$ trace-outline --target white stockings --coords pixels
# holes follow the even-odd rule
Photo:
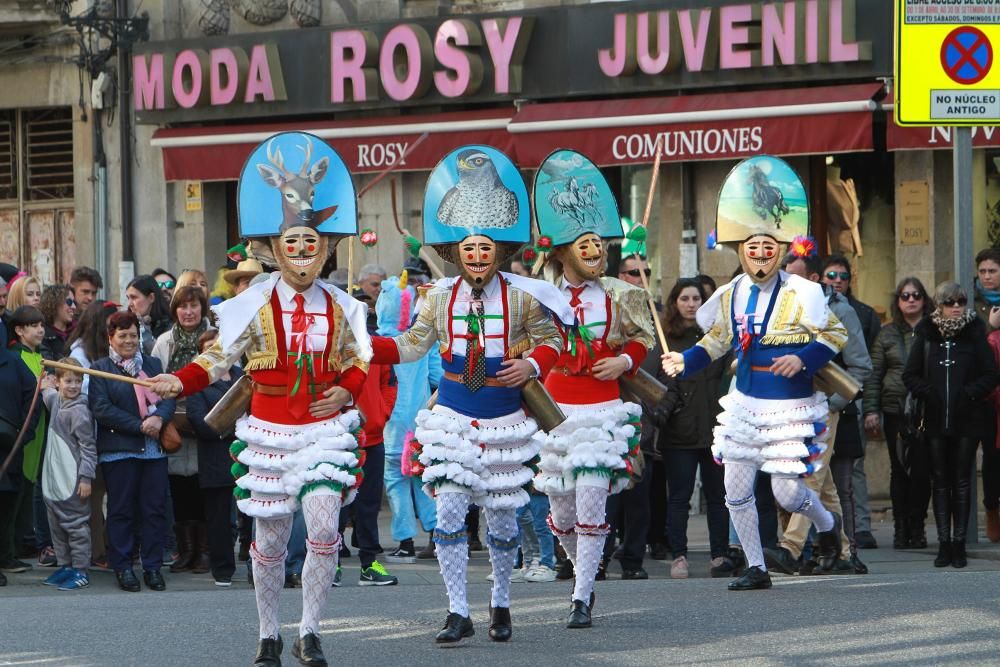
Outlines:
[[[341,499],[339,495],[326,495],[307,494],[302,503],[307,535],[307,552],[302,571],[303,611],[299,631],[301,637],[309,633],[319,634],[319,621],[326,604],[327,598],[333,582],[338,561],[341,538],[338,527]]]
[[[825,532],[832,529],[834,522],[832,514],[822,506],[820,499],[815,492],[804,484],[803,480],[796,478],[780,478],[772,476],[772,489],[776,502],[789,512],[803,514],[813,522],[818,532]]]
[[[250,553],[253,563],[253,571],[255,594],[259,619],[259,638],[278,638],[279,630],[278,606],[280,594],[283,587],[285,560],[287,545],[292,525],[292,515],[273,519],[256,518],[255,523],[255,540],[251,546]]]
[[[437,524],[433,535],[441,574],[445,584],[449,602],[449,611],[467,617],[469,613],[466,592],[466,577],[468,558],[468,548],[465,521],[469,503],[469,496],[464,493],[439,493],[436,499],[437,513]]]
[[[487,525],[487,538],[494,582],[492,587],[491,604],[492,608],[510,608],[510,591],[511,577],[519,543],[519,529],[517,523],[515,509],[493,510],[484,509]]]
[[[573,599],[589,603],[590,595],[593,590],[595,578],[602,556],[609,528],[606,522],[606,504],[609,493],[608,488],[577,484],[575,493],[551,495],[549,524],[575,567],[575,583]]]

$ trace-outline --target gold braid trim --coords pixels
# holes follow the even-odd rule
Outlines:
[[[803,344],[808,344],[813,340],[809,333],[797,333],[795,334],[770,334],[763,336],[760,340],[761,345],[780,345]]]
[[[531,349],[532,343],[530,339],[527,338],[509,347],[505,357],[509,359],[519,358],[523,353]]]
[[[277,339],[269,293],[266,303],[258,312],[253,324],[255,337],[263,339],[263,345],[253,346],[258,348],[247,353],[248,360],[243,370],[247,371],[275,369],[277,365]]]

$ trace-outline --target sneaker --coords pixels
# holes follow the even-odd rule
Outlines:
[[[340,587],[342,584],[342,569],[338,564],[332,584],[333,587]]]
[[[414,549],[412,541],[408,541],[400,544],[396,549],[385,555],[385,560],[394,563],[413,564],[417,561],[416,553]]]
[[[74,572],[73,568],[66,566],[60,567],[47,578],[43,582],[44,585],[51,586],[59,586],[62,582],[65,579]]]
[[[376,560],[370,567],[362,569],[359,580],[359,586],[379,586],[396,585],[398,581],[397,577],[390,575],[382,564]]]
[[[670,575],[672,579],[687,579],[689,576],[689,570],[686,556],[680,556],[672,561],[670,569]]]
[[[515,568],[512,570],[510,582],[514,583],[524,583],[526,580],[526,575],[531,567],[531,565],[520,568]]]
[[[68,591],[80,589],[89,586],[90,583],[88,575],[84,570],[71,570],[71,574],[61,582],[57,589],[60,591]]]
[[[0,565],[0,571],[11,573],[21,573],[32,569],[32,565],[14,558],[13,557]]]
[[[46,546],[40,551],[37,563],[42,567],[57,567],[57,560],[52,546]]]
[[[538,583],[546,583],[556,581],[556,573],[553,568],[540,564],[530,568],[524,575],[524,580],[529,582]]]
[[[646,580],[650,577],[645,569],[640,566],[636,569],[623,569],[621,579],[624,580]]]
[[[110,564],[107,557],[100,557],[92,560],[91,565],[91,569],[94,569],[102,571],[111,571]]]
[[[216,587],[232,587],[232,577],[216,577],[214,581]]]
[[[162,560],[162,566],[168,566],[173,565],[180,557],[179,552],[175,549],[164,549]]]

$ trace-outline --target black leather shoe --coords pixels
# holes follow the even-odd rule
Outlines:
[[[118,584],[121,590],[128,592],[138,592],[141,588],[135,573],[131,568],[127,570],[119,571],[115,573]]]
[[[968,565],[965,540],[955,540],[951,542],[952,550],[952,556],[951,565],[956,568],[963,568]]]
[[[312,667],[327,667],[328,664],[322,651],[320,639],[316,634],[309,633],[304,637],[296,638],[293,644],[292,655],[298,660],[300,664]]]
[[[855,535],[855,542],[858,549],[877,549],[878,547],[877,542],[871,531],[857,531]]]
[[[798,573],[802,566],[801,558],[797,559],[792,556],[791,552],[783,547],[779,547],[775,549],[767,548],[764,549],[764,557],[768,568],[775,570],[784,574],[791,575]]]
[[[833,565],[836,561],[840,551],[840,539],[842,531],[842,519],[840,515],[836,513],[832,513],[834,521],[833,526],[829,531],[819,532],[817,535],[817,559],[820,565],[821,570],[826,571],[830,570]]]
[[[266,638],[259,641],[258,648],[253,665],[253,667],[281,667],[281,661],[280,657],[283,649],[283,642],[280,635],[276,638]]]
[[[631,569],[623,569],[621,579],[624,580],[647,580],[649,577],[648,573],[641,567],[633,570]]]
[[[847,560],[838,558],[828,570],[815,570],[812,574],[823,575],[852,575],[857,573],[852,560]]]
[[[939,549],[938,554],[933,563],[935,567],[946,567],[952,564],[952,544],[949,540],[939,541]]]
[[[729,583],[728,588],[731,591],[740,591],[764,589],[769,589],[773,586],[768,572],[763,570],[757,566],[753,566],[748,569],[744,575]]]
[[[573,600],[571,610],[566,627],[569,629],[575,629],[588,628],[592,627],[591,607],[586,603],[579,600]]]
[[[165,582],[159,570],[150,570],[144,572],[143,579],[147,588],[156,591],[165,591]]]
[[[864,575],[869,573],[867,565],[863,563],[860,559],[857,554],[853,554],[848,562],[853,566],[854,573],[860,575]]]
[[[291,573],[286,575],[284,583],[284,589],[292,589],[296,588],[301,587],[301,574]]]
[[[490,617],[489,636],[493,641],[500,642],[506,642],[512,637],[512,626],[509,608],[494,608],[490,607]]]
[[[460,642],[464,638],[471,637],[475,634],[473,625],[470,618],[456,613],[449,613],[446,619],[446,622],[442,630],[437,633],[435,641],[441,644],[452,644]]]

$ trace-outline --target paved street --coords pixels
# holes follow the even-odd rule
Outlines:
[[[706,552],[691,552],[691,580],[670,581],[666,564],[647,561],[651,581],[620,582],[616,565],[608,581],[599,582],[594,629],[570,631],[562,627],[568,608],[569,582],[513,585],[514,640],[508,645],[495,645],[487,638],[488,562],[484,554],[475,554],[470,571],[470,598],[477,635],[457,649],[436,648],[431,640],[444,616],[445,597],[434,563],[391,567],[401,580],[399,587],[359,588],[357,558],[344,561],[345,586],[332,592],[322,630],[327,656],[344,665],[555,665],[565,660],[585,665],[873,665],[1000,664],[1000,550],[986,544],[971,547],[972,559],[966,571],[933,569],[931,552],[896,552],[886,548],[862,552],[873,573],[865,577],[776,577],[772,591],[738,594],[725,591],[725,581],[708,579]],[[0,591],[0,664],[65,665],[249,665],[256,635],[253,594],[242,578],[229,590],[215,589],[207,576],[168,575],[168,592],[128,594],[116,590],[111,573],[96,572],[90,590],[60,594],[38,583],[48,570],[10,576],[11,584]],[[289,651],[300,606],[300,591],[284,591],[282,614],[286,664],[296,664]],[[693,537],[698,539],[704,520],[692,520]],[[891,540],[887,528],[875,532],[885,545]]]

